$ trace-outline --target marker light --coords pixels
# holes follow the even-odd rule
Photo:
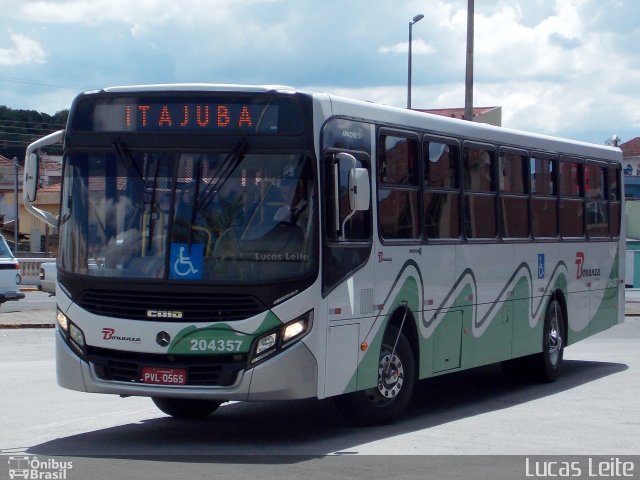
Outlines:
[[[256,349],[255,353],[258,355],[266,351],[275,346],[276,342],[276,332],[266,336],[259,339]]]
[[[295,343],[307,334],[311,329],[313,318],[313,309],[309,311],[280,327],[266,333],[255,341],[252,350],[250,364],[254,364],[271,356],[287,348]]]
[[[85,340],[83,332],[73,323],[71,321],[69,324],[69,333],[71,341],[77,345],[83,351],[85,344]]]

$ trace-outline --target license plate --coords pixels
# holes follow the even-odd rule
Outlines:
[[[185,385],[187,382],[187,374],[186,369],[174,368],[142,367],[140,373],[140,382],[148,384],[173,385]]]

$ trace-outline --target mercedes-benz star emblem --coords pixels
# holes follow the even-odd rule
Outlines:
[[[161,346],[161,347],[165,347],[169,345],[171,340],[171,339],[170,335],[166,332],[162,331],[157,334],[156,339],[157,344]]]

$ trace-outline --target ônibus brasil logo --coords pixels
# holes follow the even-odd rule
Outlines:
[[[580,279],[584,277],[600,277],[600,268],[593,267],[589,266],[585,266],[585,256],[584,252],[577,252],[575,262],[577,268],[576,273],[576,279]]]
[[[103,340],[114,340],[131,342],[136,343],[141,343],[141,337],[124,336],[116,335],[116,330],[112,328],[106,327],[101,330]]]

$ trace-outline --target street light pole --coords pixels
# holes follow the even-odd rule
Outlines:
[[[411,92],[412,70],[412,29],[413,25],[425,17],[423,14],[418,14],[413,17],[411,22],[409,22],[409,35],[408,58],[408,75],[407,98],[407,109],[411,109]]]
[[[18,200],[19,167],[18,158],[14,157],[13,159],[15,170],[14,188],[15,200],[15,219],[14,226],[15,232],[15,238],[14,253],[16,256],[18,252],[19,240],[19,198]]]
[[[474,44],[474,0],[468,0],[467,34],[466,61],[465,90],[465,97],[464,120],[473,121],[473,66]]]

